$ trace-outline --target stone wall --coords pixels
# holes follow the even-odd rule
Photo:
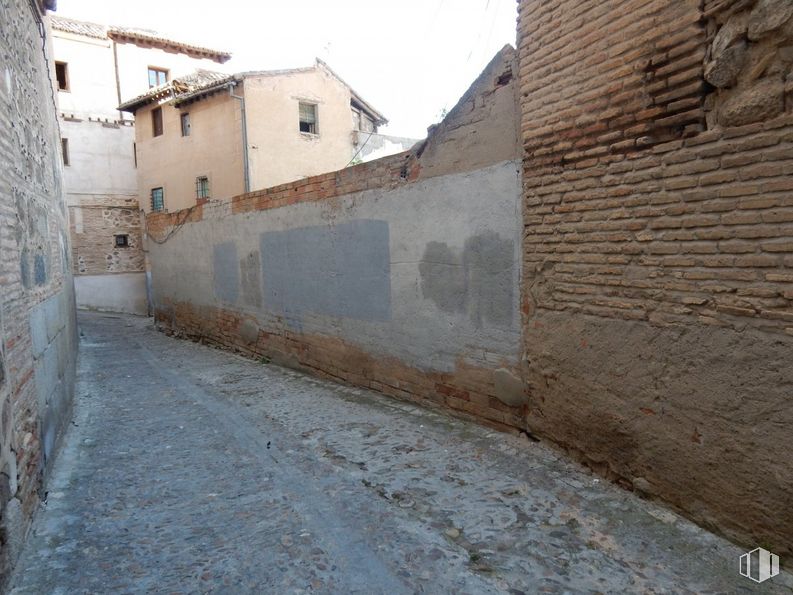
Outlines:
[[[793,419],[791,349],[793,345],[793,121],[789,92],[792,5],[787,1],[607,0],[521,0],[519,22],[520,86],[522,117],[524,206],[523,303],[524,373],[530,395],[526,427],[568,448],[601,472],[641,492],[660,497],[699,522],[749,545],[764,545],[780,554],[793,552],[793,516],[788,505],[793,486],[793,464],[788,454]]]
[[[62,170],[58,126],[44,49],[42,17],[26,0],[4,2],[0,27],[0,172],[0,359],[0,589],[18,553],[64,427],[69,419],[73,392],[76,350],[76,330],[66,209],[61,184]]]
[[[502,50],[448,118],[414,151],[237,197],[231,203],[213,202],[184,211],[147,217],[156,321],[165,329],[271,361],[404,398],[446,406],[460,412],[477,415],[501,427],[522,425],[524,389],[519,377],[520,181],[518,153],[516,91],[513,79],[514,50],[509,47]],[[463,133],[490,139],[486,144],[467,143],[456,137]]]
[[[142,249],[142,224],[136,197],[127,198],[113,197],[92,197],[88,200],[81,201],[80,206],[70,206],[70,226],[73,234],[72,253],[75,264],[75,272],[81,274],[124,273],[145,271],[145,264]],[[128,246],[123,247],[116,246],[116,235],[127,235]]]
[[[128,197],[116,195],[72,195],[69,210],[77,303],[80,308],[140,314],[146,314],[148,310],[142,218],[136,195]],[[116,241],[117,236],[126,236],[127,246],[119,246]]]

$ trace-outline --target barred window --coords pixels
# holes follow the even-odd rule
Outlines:
[[[300,132],[314,134],[318,134],[317,111],[317,105],[299,102],[299,128]]]
[[[151,189],[151,207],[152,211],[160,211],[164,210],[164,194],[162,186],[161,187]]]
[[[204,176],[200,176],[196,178],[196,199],[207,199],[210,197],[209,186],[209,182],[208,177]]]

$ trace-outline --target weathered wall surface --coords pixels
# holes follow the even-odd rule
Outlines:
[[[4,581],[18,552],[60,435],[68,421],[73,390],[76,349],[76,332],[66,209],[61,184],[62,169],[56,112],[42,45],[43,28],[39,30],[38,15],[26,0],[4,2],[0,23],[0,131],[0,319],[0,516],[0,584]]]
[[[353,137],[354,131],[350,108],[351,92],[338,78],[321,66],[312,69],[284,75],[251,77],[244,81],[248,119],[248,136],[250,148],[251,189],[265,188],[345,167],[354,155]],[[300,101],[317,105],[318,134],[301,133],[299,129],[299,105]],[[274,158],[273,148],[276,148],[278,159]]]
[[[76,274],[74,281],[78,307],[83,308],[146,315],[148,308],[141,217],[136,197],[89,195],[71,196],[73,204],[69,205],[72,257]],[[127,236],[128,246],[116,246],[116,235]]]
[[[167,104],[161,105],[163,120],[163,135],[154,137],[152,125],[152,111],[155,105],[147,105],[136,112],[136,135],[138,151],[138,163],[137,176],[140,207],[148,213],[151,209],[151,189],[163,187],[165,211],[175,211],[196,205],[196,176],[206,176],[209,180],[210,197],[217,199],[228,199],[244,191],[241,115],[238,101],[229,97],[227,90],[217,94],[179,109]],[[180,117],[182,113],[189,113],[191,128],[190,136],[182,136]],[[237,88],[234,93],[240,95],[241,89]]]
[[[73,269],[78,307],[146,314],[145,277],[138,208],[136,174],[134,158],[134,128],[131,122],[120,121],[114,59],[111,41],[52,30],[53,58],[67,64],[69,89],[57,93],[62,138],[68,143],[68,163],[64,166],[63,177],[70,222]],[[130,248],[115,248],[115,234],[130,234]],[[122,283],[119,274],[136,276],[135,282]],[[146,72],[137,76],[142,80]],[[141,306],[140,295],[145,298]]]
[[[598,469],[646,493],[660,496],[695,519],[749,544],[765,544],[778,553],[793,551],[793,518],[788,502],[793,488],[793,464],[788,453],[793,425],[791,349],[793,345],[793,181],[793,119],[791,112],[790,2],[706,2],[662,0],[628,2],[564,0],[560,2],[521,0],[519,21],[520,71],[524,157],[524,369],[530,394],[527,427],[565,446]]]
[[[520,178],[515,135],[494,146],[459,152],[446,135],[436,134],[420,149],[426,156],[407,153],[234,198],[231,203],[210,203],[182,213],[150,215],[151,254],[156,318],[165,328],[330,377],[411,399],[428,400],[502,424],[520,425],[524,388],[517,378],[520,350],[519,286],[520,272]],[[482,99],[479,125],[488,129],[516,119],[515,84],[486,78],[470,94],[496,103],[497,109]],[[494,62],[502,71],[513,64],[514,50],[506,48]],[[454,161],[459,164],[436,176],[433,167]],[[473,126],[470,115],[460,115],[459,125]]]

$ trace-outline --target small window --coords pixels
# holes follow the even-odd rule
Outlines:
[[[164,210],[164,194],[162,186],[161,187],[151,189],[151,207],[152,211],[160,211]]]
[[[68,68],[67,63],[63,62],[55,62],[56,80],[57,78],[58,89],[61,91],[69,91]]]
[[[162,108],[158,107],[151,111],[152,117],[152,128],[153,136],[159,136],[163,134],[163,125]]]
[[[210,197],[209,186],[209,182],[208,177],[204,176],[200,176],[196,178],[196,199],[207,199]]]
[[[317,117],[317,104],[301,103],[299,105],[299,128],[300,132],[314,134],[318,134]]]
[[[118,248],[124,248],[129,247],[129,236],[126,234],[115,235],[115,246]]]
[[[133,151],[134,167],[136,168],[138,167],[137,152],[137,146],[136,142],[133,142]]]
[[[168,70],[163,69],[154,67],[148,67],[148,78],[149,88],[159,86],[166,83],[168,79]]]
[[[70,165],[69,146],[67,137],[61,139],[62,151],[63,163],[66,167]]]
[[[190,136],[191,127],[190,118],[190,113],[182,113],[180,117],[181,121],[181,131],[183,137]]]

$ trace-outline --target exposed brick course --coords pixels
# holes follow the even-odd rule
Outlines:
[[[185,302],[159,304],[154,317],[166,332],[211,345],[232,349],[237,352],[303,370],[319,377],[365,387],[399,398],[429,405],[444,406],[461,414],[474,415],[503,430],[522,427],[523,407],[509,407],[496,398],[492,369],[474,366],[462,361],[458,362],[453,372],[445,373],[427,371],[406,365],[397,359],[374,356],[361,348],[334,337],[302,333],[284,328],[276,332],[259,330],[255,340],[250,342],[243,339],[241,329],[245,321],[251,318],[238,311],[211,307],[197,307]]]
[[[793,379],[778,357],[791,346],[793,201],[790,194],[793,169],[793,118],[789,110],[740,126],[726,126],[722,116],[734,90],[715,90],[703,80],[714,37],[731,15],[754,8],[756,2],[653,0],[626,2],[520,0],[519,30],[524,174],[524,323],[528,382],[533,396],[528,427],[566,446],[596,468],[647,493],[659,495],[694,518],[747,543],[766,543],[781,551],[793,550],[793,517],[784,510],[784,494],[793,488],[793,469],[780,450],[791,407],[785,389]],[[757,69],[756,76],[776,77],[778,71]]]

